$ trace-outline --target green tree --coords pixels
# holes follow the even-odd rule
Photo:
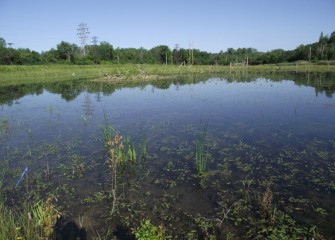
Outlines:
[[[57,50],[53,48],[48,51],[42,53],[41,56],[41,61],[44,63],[57,63],[59,59],[59,55]]]
[[[193,60],[194,64],[206,65],[210,64],[214,64],[214,63],[211,58],[211,54],[205,51],[201,51],[197,49],[194,49],[193,52]]]
[[[79,48],[77,45],[62,41],[61,43],[57,45],[57,50],[59,58],[60,59],[70,63],[75,63],[76,58],[76,54],[79,52]]]
[[[186,49],[181,48],[183,49],[179,49],[179,55],[180,63],[186,63],[184,64],[188,63],[189,55],[188,50]]]
[[[125,63],[139,63],[140,61],[140,50],[139,50],[135,48],[125,48],[127,49],[123,49],[122,60]]]
[[[99,60],[109,61],[113,61],[114,57],[114,50],[113,46],[109,43],[105,41],[101,41],[99,46],[97,46],[97,49]]]
[[[151,49],[150,51],[153,57],[155,63],[164,64],[169,62],[170,57],[172,54],[172,53],[169,47],[165,45],[160,45]]]
[[[26,49],[20,48],[16,50],[15,50],[18,55],[18,58],[16,64],[27,64],[27,65],[40,63],[41,59],[41,58],[39,53],[35,51],[31,51],[30,49]]]
[[[12,48],[0,48],[0,64],[3,65],[13,65],[18,64],[18,65],[22,64],[22,61],[20,61],[20,55],[18,51]]]
[[[330,36],[329,39],[329,43],[335,43],[335,31],[333,31]]]
[[[328,60],[335,60],[335,31],[333,32],[332,32],[329,38],[328,43],[327,56]]]
[[[319,44],[320,48],[319,46],[320,59],[324,60],[324,54],[328,40],[328,36],[326,34],[324,37],[323,32],[321,32],[319,39]]]
[[[6,48],[7,44],[5,39],[4,38],[0,38],[0,48]]]

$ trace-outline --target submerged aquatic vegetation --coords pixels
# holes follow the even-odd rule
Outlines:
[[[206,170],[207,166],[207,155],[205,149],[206,140],[207,132],[207,125],[205,125],[199,134],[195,142],[196,144],[196,154],[195,158],[197,174],[200,176],[204,174]]]
[[[77,122],[71,123],[66,112],[55,124],[47,125],[51,128],[58,127],[59,121],[59,129],[46,129],[46,133],[41,133],[39,127],[34,125],[34,142],[29,131],[28,155],[24,143],[20,145],[20,139],[9,142],[1,141],[1,160],[10,160],[15,169],[15,174],[9,173],[5,176],[5,185],[9,185],[13,188],[25,165],[26,160],[29,164],[29,178],[30,190],[39,191],[39,196],[44,196],[48,190],[53,189],[57,195],[61,195],[61,202],[65,209],[69,209],[76,219],[83,206],[76,207],[78,198],[87,208],[94,209],[79,215],[95,220],[96,215],[91,213],[96,209],[103,209],[97,215],[106,217],[106,202],[109,211],[113,208],[113,222],[107,226],[114,230],[116,219],[130,227],[139,226],[142,218],[150,218],[153,223],[163,223],[169,233],[173,234],[175,239],[201,239],[213,237],[220,239],[244,239],[249,235],[250,239],[280,236],[294,236],[282,231],[294,231],[309,228],[312,232],[314,223],[323,231],[333,225],[331,218],[334,212],[331,201],[335,190],[334,177],[334,141],[327,141],[328,135],[311,144],[311,139],[304,140],[305,131],[287,131],[285,123],[278,129],[273,127],[272,122],[267,121],[265,129],[262,125],[262,119],[254,119],[253,131],[249,131],[248,119],[233,115],[221,117],[214,107],[213,114],[223,121],[212,119],[210,132],[200,131],[194,132],[194,123],[174,113],[167,119],[162,116],[148,116],[149,120],[144,125],[148,127],[143,132],[150,135],[150,141],[153,145],[147,148],[147,139],[141,137],[142,132],[137,130],[146,120],[146,116],[130,120],[121,113],[111,103],[115,125],[135,134],[134,139],[139,140],[139,145],[135,144],[121,132],[114,130],[105,120],[104,143],[100,131],[96,132],[95,120],[88,115],[81,115],[86,126]],[[41,147],[40,138],[45,137],[52,139],[56,133],[60,135],[56,140],[65,142],[57,147]],[[21,122],[20,129],[10,126],[14,138],[28,135],[19,131],[32,123]],[[70,145],[66,143],[77,133],[81,141]],[[112,155],[109,151],[114,151],[117,164],[113,167]],[[271,180],[271,190],[267,191],[268,186],[263,179]],[[99,230],[107,228],[103,223],[96,223]],[[46,185],[42,176],[45,169],[48,181]],[[206,188],[198,188],[198,181],[205,183]],[[13,195],[23,190],[22,182]],[[143,160],[147,155],[150,149],[150,161]],[[111,188],[110,182],[115,178],[116,185]],[[91,158],[95,165],[91,169],[89,161]],[[295,199],[309,199],[305,202],[299,202]],[[18,168],[15,162],[16,158],[20,161]],[[300,235],[310,239],[313,235]],[[105,91],[93,89],[89,92]],[[226,102],[220,101],[221,105],[225,106]],[[178,85],[181,92],[184,86]],[[326,237],[335,235],[329,230],[330,234]],[[317,199],[322,194],[323,200]],[[103,144],[106,148],[100,151]],[[8,150],[2,147],[8,145]],[[51,176],[51,169],[55,170]],[[136,175],[129,176],[136,171]],[[292,219],[297,222],[291,224]]]
[[[53,113],[53,108],[52,104],[49,104],[47,108],[47,109],[50,115],[51,114]]]
[[[273,195],[273,194],[270,188],[268,186],[267,188],[263,195],[262,202],[261,204],[264,212],[267,213],[271,210],[271,206]]]
[[[3,116],[2,117],[0,127],[0,132],[1,136],[3,134],[7,134],[9,132],[9,128],[8,119],[6,115],[5,115]]]
[[[168,239],[172,238],[169,236],[165,236],[165,230],[163,226],[156,226],[151,223],[150,220],[143,220],[140,225],[140,226],[132,230],[135,235],[135,238],[138,240],[162,240]]]
[[[74,155],[70,156],[71,161],[69,163],[65,164],[59,164],[58,168],[62,169],[63,171],[62,175],[65,176],[70,179],[75,179],[76,177],[83,178],[85,173],[85,164],[83,161],[83,157],[82,157],[77,154],[72,154]],[[48,179],[50,174],[48,160],[47,161],[47,164],[46,175]]]

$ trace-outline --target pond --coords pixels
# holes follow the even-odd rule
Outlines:
[[[270,77],[256,76],[228,76],[169,80],[143,84],[117,85],[94,83],[88,81],[16,86],[0,88],[0,146],[2,187],[7,196],[9,206],[17,204],[23,198],[40,198],[52,193],[57,199],[57,206],[67,219],[85,230],[89,236],[111,235],[131,237],[131,232],[144,218],[165,229],[166,234],[178,239],[251,239],[274,236],[335,238],[335,232],[335,123],[334,75],[316,75],[294,75]],[[106,162],[109,153],[105,146],[103,131],[107,127],[117,133],[134,146],[137,156],[135,160],[119,166],[117,174],[116,210],[112,210],[113,203],[111,170]],[[23,181],[14,188],[26,165],[29,169]]]

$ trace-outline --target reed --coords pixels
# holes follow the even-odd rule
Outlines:
[[[141,153],[140,156],[141,158],[146,159],[148,155],[147,150],[147,140],[144,138],[142,138],[140,144]]]

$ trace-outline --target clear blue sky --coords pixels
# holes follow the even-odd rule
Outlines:
[[[307,44],[318,41],[321,32],[330,35],[335,29],[335,0],[191,0],[92,0],[88,1],[70,0],[0,0],[0,36],[8,42],[14,42],[13,48],[28,48],[39,52],[50,50],[62,41],[73,43],[80,45],[80,41],[77,35],[78,25],[83,22],[89,27],[90,37],[97,36],[99,41],[107,41],[115,47],[125,48],[130,47],[149,49],[158,45],[168,45],[172,50],[177,42],[181,48],[188,48],[191,41],[195,48],[210,52],[219,52],[228,48],[251,47],[261,51],[266,51],[279,48],[290,50],[301,44]]]

